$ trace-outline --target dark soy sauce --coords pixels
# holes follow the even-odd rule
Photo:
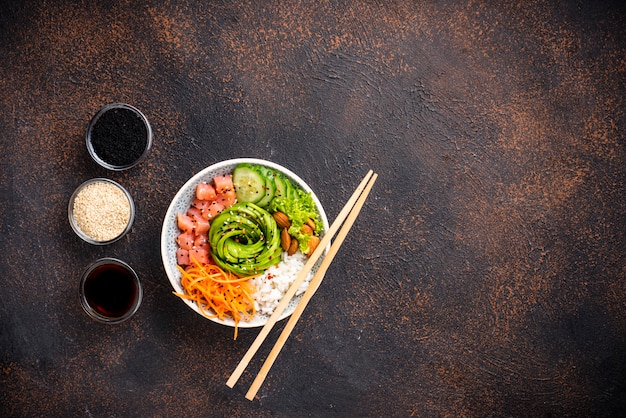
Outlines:
[[[138,295],[138,289],[137,284],[131,271],[122,266],[115,264],[106,264],[95,267],[86,279],[84,285],[84,295],[87,302],[93,309],[101,315],[106,317],[115,318],[121,317],[128,313],[133,307]]]

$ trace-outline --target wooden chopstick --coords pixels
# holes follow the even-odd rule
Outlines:
[[[378,175],[374,174],[370,180],[338,234],[329,251],[323,260],[303,296],[272,349],[246,395],[247,400],[252,400],[255,396],[266,377],[270,369],[304,310],[321,283],[328,268],[343,242],[359,213]]]
[[[358,198],[367,184],[373,173],[370,169],[333,223],[325,233],[313,254],[308,259],[304,266],[271,315],[236,368],[231,375],[227,382],[227,386],[232,388],[236,383],[251,360],[254,355],[258,350],[288,304],[306,277],[320,257],[341,225],[348,216]]]

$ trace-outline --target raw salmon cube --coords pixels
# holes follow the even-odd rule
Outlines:
[[[196,207],[191,206],[187,211],[186,215],[192,217],[192,218],[197,217],[201,217],[201,210]]]
[[[203,217],[202,213],[199,209],[195,207],[191,207],[187,212],[187,216],[191,218],[193,225],[193,232],[197,235],[202,234],[206,234],[210,227],[210,223]]]
[[[228,190],[224,192],[217,195],[216,201],[222,204],[226,208],[227,208],[235,204],[237,200],[236,196],[236,192],[233,190]]]
[[[216,192],[214,187],[210,184],[205,183],[201,183],[196,186],[196,198],[200,200],[214,200],[216,196]]]
[[[208,239],[206,234],[200,234],[202,235],[197,235],[195,236],[193,245],[199,247],[203,246],[203,245],[207,244],[207,239]]]
[[[234,190],[232,179],[232,174],[228,174],[223,176],[215,176],[213,180],[215,186],[215,190],[219,195],[229,190]]]
[[[213,201],[209,201],[196,199],[192,202],[192,207],[199,209],[203,218],[203,219],[208,220],[209,218],[209,208],[212,202]]]
[[[179,229],[186,232],[192,232],[195,226],[195,225],[192,218],[184,214],[178,213],[177,216],[177,224]]]
[[[196,198],[196,199],[193,200],[191,206],[197,208],[202,211],[204,209],[208,207],[209,204],[210,206],[211,201],[209,200],[201,200]]]
[[[205,225],[208,221],[203,218],[201,210],[195,207],[188,208],[187,214],[192,220],[194,224],[194,233],[196,234],[203,233],[198,230],[204,229]]]
[[[178,265],[185,266],[190,264],[189,255],[189,251],[181,248],[178,248],[176,252],[177,261]]]
[[[196,239],[195,235],[191,232],[183,232],[177,236],[176,241],[179,247],[183,249],[188,250],[192,248],[195,244],[195,239]]]
[[[193,259],[202,264],[208,264],[209,260],[209,253],[207,249],[198,247],[195,247],[190,250],[189,251],[189,257],[190,261]]]
[[[212,219],[220,213],[225,208],[223,204],[219,202],[215,201],[213,201],[207,210],[206,214],[203,213],[203,217],[204,215],[208,220]]]
[[[196,217],[194,216],[195,227],[194,232],[197,236],[207,234],[210,228],[210,224],[208,220],[206,220],[201,216]]]

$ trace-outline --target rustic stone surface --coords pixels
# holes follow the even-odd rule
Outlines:
[[[616,2],[423,2],[400,1],[390,4],[371,2],[132,2],[0,2],[0,201],[2,258],[0,264],[0,416],[614,416],[626,414],[626,120],[624,109],[626,70],[625,8]],[[272,160],[297,172],[313,187],[332,220],[369,167],[380,173],[379,181],[320,288],[253,403],[243,397],[263,359],[255,359],[234,390],[224,384],[258,331],[243,329],[235,342],[230,328],[217,326],[193,313],[172,294],[159,257],[160,225],[170,200],[186,179],[213,162],[245,155]],[[67,202],[76,185],[97,175],[120,181],[136,199],[137,217],[131,233],[113,245],[95,248],[79,241],[67,223]],[[133,103],[147,115],[156,134],[153,149],[145,161],[127,172],[107,172],[89,159],[83,139],[88,120],[102,106],[111,102]],[[145,287],[145,299],[136,317],[121,326],[104,326],[91,322],[81,310],[76,293],[81,270],[101,256],[119,256],[137,269]]]

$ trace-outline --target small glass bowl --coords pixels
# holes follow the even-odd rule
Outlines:
[[[80,238],[89,243],[95,245],[103,245],[110,244],[120,239],[129,232],[134,221],[135,213],[135,207],[133,199],[128,191],[118,183],[112,180],[104,178],[95,178],[87,181],[78,186],[71,196],[68,205],[68,216],[69,222],[73,230]],[[105,241],[98,240],[84,233],[78,225],[77,221],[74,214],[74,205],[77,195],[86,187],[97,182],[112,184],[122,191],[128,200],[130,208],[130,216],[127,224],[123,231],[120,234],[113,238]]]
[[[137,312],[142,301],[143,291],[138,275],[127,263],[115,258],[102,258],[89,265],[84,271],[80,281],[78,290],[80,303],[87,315],[98,322],[108,324],[118,324],[127,320]]]
[[[146,116],[142,112],[132,105],[121,103],[113,103],[105,106],[98,111],[89,122],[86,133],[86,143],[88,151],[93,160],[101,166],[107,169],[115,171],[120,171],[128,169],[136,165],[145,158],[151,148],[153,140],[153,133],[149,122]],[[147,132],[146,145],[141,155],[136,159],[128,164],[120,165],[115,165],[106,161],[98,155],[94,148],[92,141],[92,135],[94,127],[100,118],[106,113],[118,109],[124,109],[132,111],[144,124]]]

